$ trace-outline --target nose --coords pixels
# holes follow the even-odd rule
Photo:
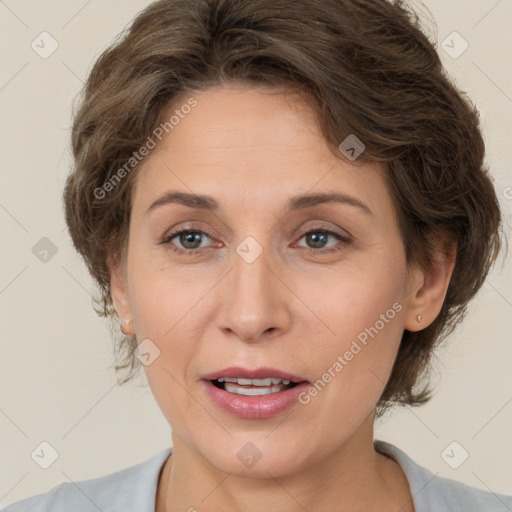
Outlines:
[[[225,334],[241,340],[247,343],[255,343],[277,337],[290,329],[291,320],[290,307],[291,292],[284,283],[285,279],[279,275],[279,271],[272,262],[268,253],[265,249],[254,261],[250,262],[235,252],[233,259],[233,267],[223,281],[217,318],[218,326]]]

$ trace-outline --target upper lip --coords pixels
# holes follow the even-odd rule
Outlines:
[[[267,367],[254,368],[254,369],[239,367],[229,367],[203,375],[202,379],[211,381],[223,377],[238,378],[236,377],[251,379],[262,379],[271,377],[290,381],[296,383],[307,381],[307,379],[301,377],[278,369]]]

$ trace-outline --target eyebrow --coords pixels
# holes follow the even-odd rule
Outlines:
[[[319,192],[293,196],[289,199],[287,209],[290,210],[299,210],[309,208],[318,205],[333,202],[341,203],[358,208],[368,215],[374,215],[369,207],[358,199],[354,197],[340,192],[324,193]],[[169,204],[180,204],[192,208],[211,211],[215,211],[219,209],[219,204],[212,196],[194,194],[175,191],[169,191],[153,202],[146,212],[146,214],[161,206]]]

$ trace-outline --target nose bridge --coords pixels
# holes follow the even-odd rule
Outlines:
[[[233,334],[245,341],[257,341],[272,332],[288,330],[290,321],[285,294],[282,283],[274,277],[273,259],[269,249],[258,242],[255,237],[248,236],[235,249],[233,255],[233,269],[230,273],[223,291],[218,320],[220,328],[226,332]]]

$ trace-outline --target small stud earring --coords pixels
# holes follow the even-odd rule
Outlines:
[[[125,331],[124,326],[126,326],[132,323],[132,320],[130,319],[121,319],[121,326],[120,328],[122,333],[125,335],[129,336],[130,334]]]
[[[417,315],[417,322],[420,323],[421,323],[422,317],[421,315]]]

